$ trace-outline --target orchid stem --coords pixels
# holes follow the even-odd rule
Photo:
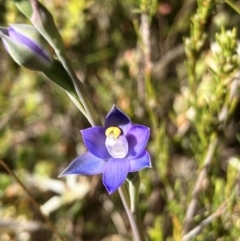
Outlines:
[[[57,49],[55,49],[55,51],[58,57],[65,69],[68,73],[72,81],[76,91],[84,108],[85,112],[84,114],[92,126],[95,126],[100,123],[98,115],[97,116],[96,111],[89,99],[82,83],[77,77],[69,62],[65,53],[63,52],[65,51],[60,51]]]
[[[138,188],[137,188],[133,185],[130,182],[129,185],[129,195],[126,188],[124,184],[120,187],[118,189],[120,196],[121,199],[127,215],[129,220],[130,225],[133,233],[134,241],[146,241],[146,240],[144,236],[143,229],[140,222],[137,208],[138,206]]]
[[[26,194],[27,194],[29,199],[37,210],[38,210],[39,213],[43,218],[46,222],[49,227],[52,231],[61,241],[65,241],[65,240],[57,230],[55,226],[52,223],[48,217],[42,212],[40,207],[32,197],[31,193],[28,190],[22,182],[8,166],[5,162],[0,159],[0,163],[4,168],[15,180],[22,188]]]

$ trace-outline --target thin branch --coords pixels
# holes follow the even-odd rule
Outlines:
[[[144,49],[144,57],[145,71],[147,71],[151,70],[152,65],[151,58],[151,49],[150,32],[150,24],[149,19],[150,17],[148,13],[143,12],[141,15],[141,32]]]
[[[188,206],[184,221],[183,234],[184,235],[187,233],[193,220],[193,219],[195,212],[197,206],[198,200],[199,195],[202,190],[202,184],[207,175],[207,170],[211,163],[217,147],[218,142],[218,138],[215,136],[214,136],[209,145],[206,156],[203,163],[203,166],[197,178],[197,180],[194,187],[192,195],[191,200]]]
[[[144,103],[146,98],[146,79],[150,76],[152,67],[151,58],[151,52],[150,33],[150,29],[149,14],[146,12],[142,12],[140,20],[140,32],[141,36],[140,36],[142,43],[142,48],[143,58],[140,62],[140,65],[143,65],[143,68],[140,67],[139,75],[138,80],[138,97],[141,103]]]
[[[43,218],[46,222],[49,227],[52,231],[61,241],[65,241],[65,240],[57,230],[56,228],[47,216],[41,211],[40,207],[32,197],[31,193],[28,190],[22,182],[15,174],[7,165],[5,162],[0,159],[0,163],[5,169],[16,181],[22,188],[28,196],[28,197],[32,203],[39,213]]]
[[[236,4],[234,3],[233,2],[229,0],[225,0],[226,5],[227,4],[234,10],[239,14],[240,14],[240,8],[239,10],[238,6],[234,5]]]
[[[154,63],[153,62],[152,72],[152,76],[157,79],[159,79],[163,78],[166,74],[166,70],[165,70],[171,63],[179,58],[184,57],[185,53],[185,49],[183,44],[181,44],[177,46],[168,51],[162,56],[160,60]]]
[[[227,204],[229,203],[225,202],[217,209],[217,211],[216,212],[209,216],[209,217],[205,219],[196,227],[183,236],[182,241],[187,241],[194,237],[201,232],[202,229],[211,223],[217,218],[221,216],[226,210],[228,206]]]

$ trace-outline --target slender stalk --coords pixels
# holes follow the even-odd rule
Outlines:
[[[184,221],[183,234],[184,235],[187,233],[193,220],[194,214],[197,206],[198,200],[199,195],[202,189],[202,184],[204,180],[207,175],[207,171],[211,163],[217,147],[218,142],[218,138],[215,134],[212,138],[208,148],[207,153],[205,157],[201,171],[200,171],[195,184],[192,195],[191,200],[187,208],[187,210]]]
[[[130,180],[128,180],[129,184],[130,205],[130,209],[132,213],[135,218],[137,225],[139,229],[140,236],[144,238],[145,237],[144,232],[142,225],[142,222],[140,218],[139,209],[139,192],[140,180],[139,173],[133,173],[134,177]],[[130,174],[129,175],[130,177]]]
[[[97,116],[96,111],[89,99],[82,83],[77,77],[74,71],[69,63],[68,59],[66,55],[63,51],[59,51],[58,49],[55,49],[55,51],[59,59],[68,73],[72,81],[76,91],[83,105],[86,112],[86,116],[88,120],[92,126],[95,126],[100,123],[98,115]]]
[[[150,30],[149,15],[146,10],[145,12],[142,12],[140,22],[141,20],[141,36],[143,45],[143,49],[144,73],[144,82],[142,83],[139,81],[138,85],[140,85],[138,89],[139,89],[139,99],[143,104],[147,96],[146,95],[146,91],[149,85],[148,84],[148,83],[151,79],[151,71],[152,67],[151,58],[151,54],[150,35]]]
[[[124,207],[130,223],[131,228],[133,233],[134,241],[146,241],[146,240],[143,233],[143,229],[140,224],[139,219],[138,219],[136,214],[136,210],[131,210],[131,207],[130,198],[126,189],[124,185],[122,185],[118,190]]]
[[[240,14],[240,10],[238,6],[236,4],[229,0],[228,0],[223,1],[227,4],[234,10],[239,14]]]
[[[194,237],[196,237],[197,234],[201,232],[202,229],[211,223],[217,218],[221,216],[226,210],[228,206],[228,202],[226,200],[216,211],[216,212],[211,215],[207,218],[202,221],[198,226],[194,228],[186,234],[183,236],[182,241],[187,241]]]
[[[8,166],[5,162],[0,159],[0,163],[5,169],[15,180],[22,188],[24,191],[28,196],[30,200],[39,213],[43,218],[46,222],[49,227],[52,231],[61,241],[65,241],[65,240],[62,236],[57,230],[56,228],[47,216],[42,212],[40,207],[32,197],[31,193],[28,190],[22,182]]]
[[[84,116],[88,119],[88,116],[84,108],[80,102],[79,103],[79,99],[77,99],[72,95],[68,92],[66,91],[67,94],[72,101],[78,108]]]

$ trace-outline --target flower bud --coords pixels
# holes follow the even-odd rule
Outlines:
[[[13,0],[15,3],[18,9],[30,20],[35,27],[48,42],[52,47],[55,51],[65,51],[65,50],[62,38],[56,26],[53,18],[51,14],[45,6],[38,1],[36,0]]]
[[[47,43],[40,34],[34,27],[30,25],[18,24],[11,24],[9,28],[4,28],[0,27],[0,37],[2,38],[4,46],[13,59],[20,65],[24,67],[32,70],[43,71],[43,72],[47,70],[51,67],[53,59],[51,54],[50,49]]]
[[[11,24],[9,28],[0,28],[0,37],[2,38],[4,46],[13,59],[20,65],[28,69],[42,72],[58,85],[73,96],[77,97],[76,91],[68,74],[62,65],[58,60],[52,58],[49,45],[48,44],[36,29],[35,27],[30,25],[16,24]]]

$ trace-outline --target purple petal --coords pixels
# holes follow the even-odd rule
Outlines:
[[[51,61],[42,48],[35,43],[29,38],[28,38],[22,34],[14,30],[13,27],[9,27],[8,30],[9,37],[13,40],[14,40],[26,46],[32,50],[34,52],[42,57],[49,62],[51,62]]]
[[[130,118],[121,111],[114,105],[108,114],[106,118],[105,125],[106,128],[113,126],[120,127],[125,135],[126,135],[128,131],[131,127],[132,126],[132,122],[131,122]]]
[[[102,176],[103,182],[104,185],[109,193],[110,194],[111,194],[115,191],[122,185],[126,178],[129,171],[129,163],[128,159],[115,159],[113,158],[108,161]]]
[[[129,161],[130,165],[130,169],[129,172],[134,172],[139,171],[143,169],[148,167],[149,169],[151,166],[151,161],[149,153],[146,151],[145,151],[136,159],[134,159]]]
[[[102,173],[105,167],[107,162],[93,155],[89,152],[86,152],[78,157],[70,163],[68,167],[59,175],[59,177],[71,174],[94,175]]]
[[[83,139],[84,142],[88,150],[94,155],[102,159],[109,159],[111,156],[108,151],[105,145],[106,136],[105,133],[105,128],[103,127],[95,126],[97,127],[93,127],[85,129],[80,131],[82,133]]]
[[[128,158],[130,159],[134,159],[137,157],[142,153],[146,146],[149,138],[150,133],[150,129],[148,127],[140,125],[134,125],[129,131],[126,136],[128,141],[129,147],[129,153]]]

